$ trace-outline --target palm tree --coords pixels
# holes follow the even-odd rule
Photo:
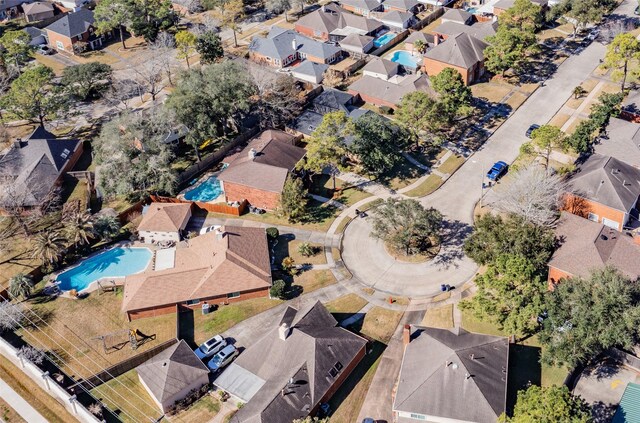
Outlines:
[[[56,263],[60,259],[64,252],[67,239],[58,231],[44,231],[37,234],[32,245],[32,257],[42,260],[43,265]]]
[[[32,291],[33,285],[33,281],[31,277],[20,273],[10,278],[9,292],[12,297],[17,298],[21,296],[26,299],[30,297]]]
[[[121,227],[120,222],[115,216],[101,215],[94,222],[93,226],[95,234],[99,237],[104,241],[109,241],[118,234]]]
[[[77,246],[81,246],[89,243],[89,239],[95,236],[95,232],[92,218],[90,214],[86,212],[75,212],[67,218],[64,224],[64,230],[67,240]]]
[[[420,54],[424,54],[426,50],[427,46],[427,45],[424,41],[420,40],[416,40],[414,43],[414,47]]]
[[[575,99],[577,99],[586,93],[586,90],[581,86],[576,86],[573,90],[572,92],[574,96]]]

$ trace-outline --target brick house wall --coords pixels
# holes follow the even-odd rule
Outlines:
[[[324,41],[329,41],[329,34],[325,32],[317,32],[310,28],[299,24],[296,24],[294,28],[296,32],[309,37],[317,39],[320,39]]]
[[[548,277],[548,289],[553,290],[555,285],[559,283],[561,279],[566,279],[572,277],[573,275],[567,272],[561,270],[555,267],[549,266]]]
[[[563,210],[567,211],[573,214],[587,219],[591,216],[591,220],[600,223],[604,223],[604,218],[619,223],[617,230],[622,230],[622,226],[627,223],[629,217],[628,213],[606,206],[591,200],[586,199],[576,195],[568,194],[564,203]]]
[[[446,68],[452,68],[458,71],[462,76],[462,78],[465,83],[465,85],[469,85],[474,82],[474,77],[476,73],[482,74],[482,70],[484,67],[484,63],[479,63],[475,65],[470,69],[466,69],[461,67],[455,66],[425,57],[423,64],[423,66],[427,74],[431,77],[436,75]]]
[[[49,30],[47,32],[49,42],[49,46],[54,49],[67,52],[73,55],[73,43],[71,38],[65,36]]]
[[[247,200],[252,206],[262,208],[268,210],[275,210],[279,203],[280,197],[280,193],[265,191],[243,185],[225,181],[224,183],[224,191],[227,203],[228,202]]]
[[[269,295],[269,288],[260,288],[260,289],[245,291],[241,291],[239,296],[237,297],[230,298],[225,295],[200,299],[200,303],[188,305],[184,303],[180,305],[193,309],[197,309],[201,308],[203,303],[208,303],[214,305],[224,303],[233,303],[255,298],[268,297]],[[143,318],[159,316],[176,312],[176,304],[168,304],[170,305],[160,306],[152,308],[137,310],[127,312],[127,316],[129,321]]]
[[[353,90],[348,90],[349,94],[356,96],[357,94],[364,102],[379,106],[386,106],[394,109],[398,107],[397,105],[391,102],[387,101],[358,92]]]
[[[38,13],[29,14],[25,14],[25,20],[29,23],[35,22],[51,18],[54,16],[54,12],[52,9],[51,11],[47,11]]]

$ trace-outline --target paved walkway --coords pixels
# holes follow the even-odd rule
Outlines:
[[[46,419],[6,383],[0,379],[0,396],[25,420],[30,423],[47,423]]]
[[[569,129],[575,120],[578,119],[587,106],[590,106],[590,101],[598,95],[599,95],[602,88],[606,83],[601,80],[596,85],[582,102],[578,108],[573,111],[571,116],[564,124],[561,128],[562,131],[565,132]]]

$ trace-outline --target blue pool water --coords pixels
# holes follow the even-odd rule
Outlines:
[[[421,58],[413,56],[410,52],[401,50],[395,52],[390,60],[406,67],[412,68],[416,68],[420,66]]]
[[[374,45],[377,49],[378,48],[385,45],[389,42],[394,38],[395,38],[396,34],[391,32],[389,32],[379,37],[374,40]]]
[[[212,201],[219,197],[222,193],[222,187],[220,182],[216,176],[211,176],[205,180],[195,187],[185,192],[184,197],[186,200],[193,201],[198,201],[205,202]]]
[[[466,11],[472,14],[475,14],[477,12],[477,8],[475,7],[470,7],[466,8]]]
[[[77,266],[59,274],[56,279],[60,282],[59,288],[64,291],[75,289],[79,291],[83,290],[91,283],[101,278],[118,277],[122,277],[143,271],[147,266],[152,257],[151,251],[146,248],[113,248],[83,261]]]

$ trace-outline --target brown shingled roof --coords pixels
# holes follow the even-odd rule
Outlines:
[[[187,247],[175,249],[175,264],[173,268],[157,271],[149,271],[129,276],[125,280],[125,287],[122,309],[126,312],[185,302],[189,300],[214,297],[231,293],[271,287],[271,276],[269,254],[265,230],[260,228],[221,227],[222,236],[215,231],[190,239]]]
[[[560,239],[561,245],[555,252],[548,265],[575,276],[588,276],[592,270],[609,265],[613,266],[626,276],[634,280],[640,277],[640,245],[636,244],[632,238],[600,223],[594,222],[575,215],[563,212],[555,234]]]
[[[191,209],[191,204],[187,203],[151,203],[143,217],[138,229],[140,231],[176,232],[183,228],[185,221],[188,217]]]

